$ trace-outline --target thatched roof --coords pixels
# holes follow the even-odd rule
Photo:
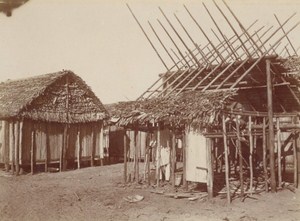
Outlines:
[[[236,95],[236,91],[231,90],[221,91],[215,92],[211,91],[207,92],[192,91],[183,93],[176,97],[162,97],[144,100],[140,101],[122,102],[115,104],[106,106],[114,120],[118,119],[118,125],[123,126],[145,125],[159,122],[163,122],[165,124],[169,124],[176,127],[187,125],[193,126],[198,128],[216,125],[219,124],[218,120],[219,120],[218,116],[220,112],[225,106],[229,104],[230,98]]]
[[[26,118],[30,119],[66,123],[70,123],[89,122],[102,120],[108,116],[108,114],[104,106],[82,79],[70,71],[63,71],[59,72],[53,73],[17,80],[10,80],[0,83],[0,119],[11,118]]]

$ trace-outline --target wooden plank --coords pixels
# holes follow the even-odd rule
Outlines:
[[[206,138],[206,152],[207,170],[207,184],[208,198],[211,199],[213,198],[213,171],[212,154],[212,139],[210,138]]]
[[[230,204],[231,202],[230,188],[229,177],[229,168],[228,151],[227,141],[226,128],[225,117],[226,116],[222,115],[222,119],[223,135],[224,148],[225,154],[224,153],[225,163],[225,179],[226,183],[227,199],[227,203]]]
[[[274,143],[274,134],[273,115],[273,106],[272,81],[270,67],[270,60],[266,60],[266,65],[267,85],[267,104],[268,112],[269,130],[269,134],[268,145],[270,152],[270,166],[271,182],[270,180],[271,187],[271,191],[272,193],[276,192],[275,163]]]

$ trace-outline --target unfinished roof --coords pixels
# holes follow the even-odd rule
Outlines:
[[[74,123],[99,121],[104,119],[109,115],[101,102],[81,78],[76,75],[71,71],[59,71],[61,72],[52,73],[28,78],[17,80],[10,80],[0,83],[0,119],[11,118],[26,118],[36,120],[48,121],[66,123]]]

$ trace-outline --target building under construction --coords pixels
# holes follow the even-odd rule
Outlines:
[[[137,182],[141,181],[139,166],[139,162],[146,162],[143,170],[144,180],[150,182],[151,169],[155,169],[157,185],[170,174],[169,180],[175,187],[177,174],[182,169],[184,187],[191,182],[206,183],[209,197],[221,193],[226,194],[229,203],[235,195],[243,198],[258,191],[258,186],[262,190],[274,192],[279,188],[292,184],[297,188],[300,177],[300,141],[299,136],[300,128],[299,115],[300,111],[299,72],[300,64],[296,49],[289,40],[289,34],[298,26],[299,22],[291,25],[294,14],[281,22],[275,14],[276,27],[256,27],[256,21],[248,26],[244,26],[224,0],[222,4],[214,4],[215,8],[233,34],[227,37],[224,32],[224,25],[219,25],[208,7],[203,3],[208,18],[213,22],[212,33],[218,42],[211,40],[208,33],[191,13],[188,8],[184,7],[193,24],[205,38],[205,42],[196,42],[187,30],[188,25],[184,24],[175,14],[176,24],[170,20],[161,8],[159,9],[165,19],[164,23],[158,20],[160,27],[160,32],[149,23],[151,32],[159,46],[150,37],[129,6],[128,7],[137,23],[167,70],[135,101],[116,104],[110,111],[118,120],[117,124],[128,130],[148,132],[149,138],[145,139],[146,145],[145,156],[141,160],[141,149],[135,145],[133,158],[134,166],[133,176]],[[124,181],[128,181],[128,142],[131,138],[124,134]],[[158,48],[162,50],[174,64],[170,68]],[[164,41],[167,37],[176,50],[168,50]],[[165,158],[165,149],[170,154]],[[183,154],[177,158],[178,150]],[[170,157],[167,163],[162,159]],[[230,13],[230,19],[225,15]],[[134,145],[136,138],[132,138]],[[229,20],[235,20],[234,24]],[[156,144],[151,143],[154,139]]]

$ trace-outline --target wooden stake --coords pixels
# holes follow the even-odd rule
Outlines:
[[[265,191],[268,192],[268,178],[267,163],[267,159],[266,159],[267,157],[266,142],[267,139],[266,138],[267,134],[266,136],[266,120],[264,116],[263,121],[263,133],[262,137],[263,153],[263,167],[264,173],[265,187]]]
[[[295,188],[298,188],[298,171],[297,164],[298,166],[297,157],[297,144],[296,139],[298,138],[294,137],[293,142],[293,150],[294,166],[294,184]]]
[[[19,142],[20,134],[19,136],[20,128],[20,124],[19,119],[17,122],[16,120],[15,131],[14,129],[15,133],[15,158],[16,172],[17,177],[19,174],[20,169],[19,160]]]
[[[227,137],[226,126],[225,121],[225,117],[223,114],[222,116],[223,134],[224,149],[225,153],[224,155],[225,161],[225,178],[226,182],[227,196],[227,203],[230,204],[231,202],[230,188],[229,177],[229,167],[228,154]]]
[[[175,178],[176,162],[176,139],[175,130],[173,130],[172,133],[172,152],[171,157],[172,155],[171,159],[172,167],[171,171],[173,173],[171,174],[172,186],[174,189],[175,185]]]
[[[266,60],[266,64],[267,84],[267,100],[268,105],[267,106],[268,110],[269,130],[269,134],[268,145],[270,153],[270,162],[271,186],[271,191],[272,193],[276,192],[276,187],[275,168],[275,162],[274,143],[274,134],[273,115],[273,107],[272,88],[272,83],[270,67],[270,60]]]
[[[240,181],[241,197],[242,199],[244,196],[244,187],[243,170],[243,160],[241,144],[240,137],[240,125],[238,117],[236,115],[236,127],[237,139],[236,144],[238,149],[239,157],[239,165]]]
[[[282,185],[282,174],[281,157],[281,146],[280,129],[280,125],[279,118],[276,119],[277,136],[277,148],[278,160],[277,158],[278,162],[278,187],[281,187]]]
[[[249,117],[249,134],[250,150],[249,158],[250,170],[250,193],[252,196],[253,188],[253,141],[252,130],[251,125],[252,127],[252,120],[250,115]]]
[[[124,139],[123,137],[124,141],[123,139],[124,145],[123,143],[124,147],[124,183],[128,182],[127,181],[127,142],[126,129],[124,133]]]
[[[213,171],[212,154],[212,139],[210,138],[206,138],[206,152],[207,170],[207,184],[208,198],[211,199],[213,198]]]
[[[157,142],[156,157],[156,177],[157,187],[159,187],[160,183],[160,163],[161,153],[161,149],[160,145],[161,147],[160,134],[160,125],[158,124],[157,138]]]
[[[82,142],[80,130],[80,126],[78,126],[77,141],[78,141],[77,152],[77,168],[80,169],[81,167],[81,156]]]
[[[31,152],[30,150],[31,158],[31,172],[32,176],[34,172],[34,151],[35,147],[34,149],[35,141],[35,130],[34,125],[32,125],[31,138]]]

